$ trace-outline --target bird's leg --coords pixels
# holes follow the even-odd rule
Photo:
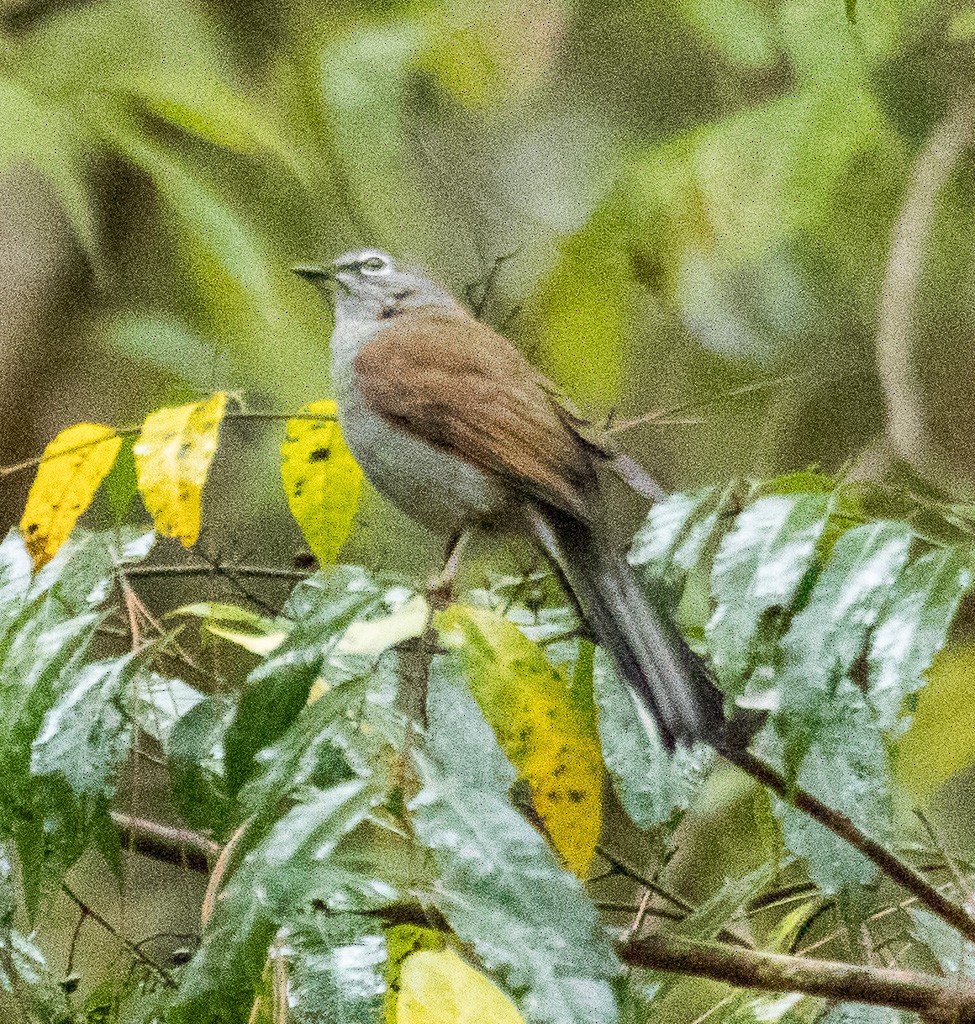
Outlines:
[[[470,529],[462,529],[451,536],[446,549],[444,565],[440,573],[430,579],[427,585],[428,598],[432,606],[439,609],[447,607],[453,599],[454,593],[454,587],[459,571],[463,553],[470,535]]]

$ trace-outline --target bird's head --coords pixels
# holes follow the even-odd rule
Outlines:
[[[388,318],[411,307],[425,306],[456,307],[457,303],[446,290],[415,268],[399,264],[386,252],[375,249],[360,249],[345,253],[329,264],[304,263],[294,267],[293,271],[316,286],[329,297],[334,296],[337,320],[344,318],[379,320]]]

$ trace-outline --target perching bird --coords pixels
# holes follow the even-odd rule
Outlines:
[[[610,541],[600,471],[619,457],[606,435],[582,418],[512,343],[474,317],[450,293],[414,268],[397,265],[388,253],[369,249],[346,253],[330,265],[303,264],[293,269],[335,299],[335,325],[331,343],[331,370],[342,430],[349,448],[374,486],[420,524],[456,537],[480,524],[495,523],[527,533],[540,546],[584,617],[593,637],[609,653],[620,677],[634,689],[653,716],[666,746],[700,740],[722,747],[727,732],[720,697],[700,661],[644,593],[634,573]]]

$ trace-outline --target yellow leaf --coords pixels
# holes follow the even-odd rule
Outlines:
[[[915,801],[925,804],[947,780],[957,773],[968,770],[975,764],[975,693],[971,684],[972,674],[975,669],[975,644],[968,642],[954,644],[938,653],[926,674],[927,684],[920,692],[910,729],[897,739],[895,746],[895,772],[898,780]]]
[[[39,569],[53,557],[69,535],[78,518],[88,507],[99,485],[112,468],[123,441],[112,428],[101,424],[79,423],[62,431],[46,447],[27,500],[20,527],[35,568]]]
[[[550,664],[540,646],[523,634],[514,623],[487,609],[453,605],[437,618],[444,645],[460,647],[468,661],[471,690],[506,754],[532,789],[534,805],[555,847],[571,870],[583,876],[591,861],[600,834],[603,767],[592,693],[578,697],[566,676]]]
[[[323,564],[332,562],[349,534],[361,491],[362,472],[343,440],[337,420],[324,417],[335,417],[338,410],[334,401],[324,400],[305,405],[298,417],[287,421],[287,438],[281,446],[283,483],[290,509],[317,560]],[[307,418],[319,415],[322,419]]]
[[[220,426],[225,412],[226,392],[216,392],[208,400],[158,410],[147,417],[134,450],[138,489],[160,535],[178,538],[187,548],[196,542],[200,529],[200,512],[202,489],[218,444]]]
[[[408,924],[391,926],[385,930],[387,954],[384,972],[386,987],[383,1018],[384,1024],[398,1024],[397,1012],[401,973],[404,962],[412,955],[421,951],[442,950],[446,947],[443,933],[429,928]]]
[[[450,949],[438,951],[423,951],[412,954],[404,962],[401,969],[396,1024],[524,1024],[524,1018],[506,995],[485,976],[470,966]]]

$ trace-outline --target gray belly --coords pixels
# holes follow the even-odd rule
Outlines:
[[[353,381],[334,380],[340,412],[339,419],[347,445],[373,486],[418,523],[436,532],[454,533],[466,525],[491,519],[503,510],[505,503],[504,490],[481,471],[390,424],[366,408]]]

